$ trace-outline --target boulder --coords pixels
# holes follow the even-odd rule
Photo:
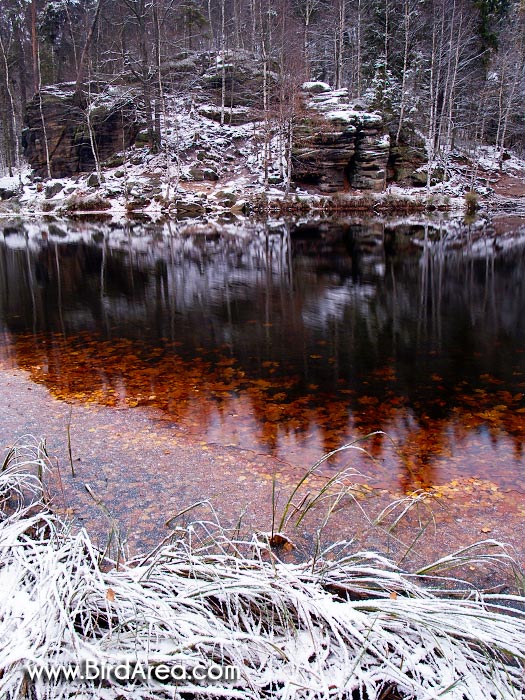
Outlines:
[[[179,201],[176,205],[177,216],[183,218],[197,217],[205,213],[205,208],[201,204],[194,202],[187,202]]]
[[[226,207],[230,207],[234,206],[237,202],[237,196],[233,192],[229,192],[221,190],[215,193],[215,198],[222,206]]]
[[[81,172],[89,172],[95,170],[95,163],[88,125],[89,115],[99,160],[104,161],[133,143],[140,126],[134,101],[128,91],[92,83],[89,98],[85,92],[77,92],[73,84],[46,86],[27,104],[25,115],[25,127],[22,133],[22,142],[25,156],[36,174],[43,177],[48,177],[47,158],[49,154],[51,177],[70,177]]]
[[[96,188],[100,187],[101,182],[97,173],[91,173],[87,179],[87,186],[91,188]]]
[[[18,192],[19,192],[19,188],[18,184],[12,183],[14,184],[8,183],[10,184],[0,184],[0,200],[7,200],[17,196]]]
[[[124,165],[125,159],[122,154],[115,154],[108,159],[103,163],[104,167],[112,168],[119,167]]]
[[[189,173],[194,181],[218,181],[219,177],[218,173],[214,170],[210,168],[205,168],[193,167],[189,169]]]
[[[64,189],[64,184],[61,182],[48,182],[45,187],[45,198],[50,199],[60,192]]]
[[[302,84],[302,91],[309,93],[311,95],[316,95],[324,93],[328,93],[332,92],[331,86],[324,82],[320,81],[309,81]]]
[[[243,125],[254,121],[260,118],[258,114],[249,108],[244,106],[238,107],[230,107],[229,105],[225,108],[223,116],[224,123],[233,126]],[[198,108],[198,113],[207,118],[220,123],[221,119],[221,110],[219,106],[205,105]]]
[[[176,78],[180,80],[184,76],[188,75],[192,77],[199,73],[202,67],[203,57],[200,52],[192,51],[185,51],[175,55],[168,60],[164,60],[161,64],[161,71],[164,78],[171,79]]]

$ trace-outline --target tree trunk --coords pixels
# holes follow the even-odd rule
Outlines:
[[[20,107],[23,114],[27,103],[27,75],[24,44],[19,23],[16,19],[13,23],[13,28],[16,45],[20,96]]]
[[[31,43],[32,51],[33,73],[33,81],[34,95],[38,92],[40,83],[39,70],[39,57],[38,46],[37,23],[37,7],[36,0],[32,0],[31,5]]]
[[[410,20],[410,13],[409,0],[405,0],[404,5],[404,29],[405,35],[403,61],[403,71],[401,91],[401,101],[399,119],[396,135],[396,146],[399,142],[400,136],[404,118],[406,99],[406,78],[408,63]]]
[[[337,9],[338,13],[335,42],[335,88],[339,90],[342,86],[343,78],[344,52],[344,35],[346,19],[346,0],[338,0],[338,5]]]
[[[20,152],[20,148],[18,134],[18,128],[16,120],[16,110],[13,95],[10,84],[10,74],[8,58],[5,46],[0,35],[0,49],[2,54],[2,58],[4,66],[5,86],[9,104],[8,110],[10,119],[6,120],[7,138],[7,149],[9,173],[12,177],[12,168],[13,162],[20,176],[19,158]]]
[[[221,57],[222,61],[221,66],[221,102],[220,123],[222,127],[224,124],[225,106],[226,94],[226,65],[225,42],[225,0],[221,0]]]
[[[91,93],[91,80],[88,80],[88,94],[86,110],[86,118],[91,148],[95,164],[96,171],[99,184],[102,183],[103,177],[101,168],[93,125],[91,117],[92,104]]]
[[[79,62],[75,90],[77,92],[81,92],[87,58],[99,17],[102,4],[102,0],[97,0],[97,2],[92,22],[86,38]]]
[[[361,14],[361,8],[362,0],[358,0],[357,13],[356,44],[357,42],[357,97],[360,98],[361,96],[361,89],[362,67],[362,37]]]

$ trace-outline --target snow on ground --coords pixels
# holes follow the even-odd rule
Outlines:
[[[479,167],[486,171],[497,173],[502,172],[508,174],[514,174],[519,176],[523,176],[525,169],[525,162],[507,150],[502,151],[494,146],[481,146],[476,149],[476,159]]]
[[[247,201],[264,198],[271,204],[282,202],[286,189],[287,172],[286,153],[288,142],[285,126],[275,121],[246,121],[261,116],[246,108],[224,109],[224,124],[220,124],[220,107],[204,102],[195,103],[195,96],[170,96],[166,99],[166,114],[162,121],[163,147],[158,154],[150,153],[148,147],[135,146],[111,158],[103,166],[103,182],[99,185],[93,173],[43,182],[38,178],[32,178],[28,167],[10,177],[0,177],[0,198],[7,199],[15,193],[20,205],[0,204],[0,216],[16,214],[17,206],[25,216],[47,214],[63,215],[76,209],[99,211],[106,208],[109,215],[123,216],[132,211],[145,213],[155,221],[167,213],[195,217],[232,210],[240,214]],[[366,196],[378,204],[384,204],[396,198],[424,206],[431,200],[437,205],[463,212],[465,206],[464,195],[472,188],[489,204],[502,204],[501,198],[494,194],[493,184],[502,173],[518,182],[525,172],[525,162],[510,154],[501,154],[494,147],[479,147],[468,162],[461,152],[452,152],[447,167],[447,181],[428,188],[411,188],[389,185],[385,193],[376,195],[356,191],[342,195],[343,199]],[[381,120],[381,116],[350,103],[347,89],[332,90],[328,84],[318,81],[303,84],[307,104],[328,119],[354,130],[360,123],[372,125]],[[316,209],[326,206],[328,198],[292,185],[291,196],[296,205]],[[388,135],[377,143],[385,146]],[[236,123],[230,125],[230,116]]]
[[[20,177],[2,177],[0,187],[19,193],[19,200],[27,212],[54,211],[58,213],[72,201],[71,197],[93,198],[93,210],[98,209],[95,197],[111,199],[111,209],[124,211],[135,203],[152,213],[161,210],[166,198],[173,200],[182,198],[187,203],[214,203],[214,198],[222,199],[224,193],[240,196],[248,190],[260,191],[264,189],[263,161],[264,157],[264,136],[260,122],[249,122],[238,125],[228,125],[229,109],[225,110],[225,125],[205,115],[217,113],[218,107],[201,105],[198,111],[191,99],[172,97],[169,101],[166,118],[162,126],[164,143],[160,154],[150,154],[148,147],[134,147],[109,159],[109,165],[103,164],[103,181],[100,186],[88,182],[92,173],[41,182],[39,178],[31,178],[27,168]],[[270,178],[279,179],[283,176],[283,138],[271,132],[269,143]],[[230,198],[232,205],[236,198]]]

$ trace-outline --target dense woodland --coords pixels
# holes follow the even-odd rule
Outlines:
[[[191,95],[199,76],[190,71],[181,79],[180,63],[198,55],[204,69],[215,59],[219,75],[226,62],[256,62],[263,76],[260,110],[287,115],[288,120],[299,110],[298,88],[306,80],[323,80],[336,88],[345,87],[360,108],[381,110],[393,139],[401,140],[416,136],[425,142],[429,157],[446,154],[452,147],[470,150],[483,142],[522,153],[525,146],[525,3],[512,0],[49,0],[0,0],[0,170],[12,170],[20,162],[21,142],[25,105],[43,86],[73,81],[79,90],[97,80],[109,84],[127,84],[136,86],[152,149],[162,145],[162,116],[166,109],[166,96],[174,93]]]

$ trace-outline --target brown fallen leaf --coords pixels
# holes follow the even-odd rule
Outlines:
[[[293,544],[286,535],[279,533],[275,533],[269,538],[269,542],[271,547],[282,548],[286,551],[289,551],[294,548]]]
[[[113,589],[109,588],[108,588],[106,592],[106,599],[111,602],[114,602],[115,600],[115,593]]]

